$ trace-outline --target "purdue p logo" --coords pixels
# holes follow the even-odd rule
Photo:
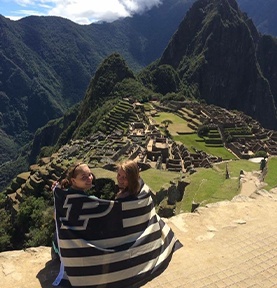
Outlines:
[[[86,230],[89,220],[94,218],[98,219],[105,216],[109,214],[112,209],[114,205],[114,201],[102,201],[96,198],[91,198],[85,195],[84,196],[76,194],[70,194],[66,196],[66,198],[63,207],[66,211],[66,217],[60,217],[61,225],[60,229],[79,230]]]

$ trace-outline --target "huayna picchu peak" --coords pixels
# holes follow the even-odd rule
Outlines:
[[[277,62],[273,55],[277,48],[275,39],[268,35],[270,44],[265,44],[265,38],[260,35],[249,18],[239,10],[235,0],[201,0],[194,3],[169,43],[157,65],[170,65],[175,68],[184,86],[192,86],[200,99],[204,99],[209,104],[213,104],[230,109],[240,110],[258,120],[263,126],[273,129],[277,129],[276,108],[276,88],[277,74],[268,72],[270,66],[272,71],[276,71]]]

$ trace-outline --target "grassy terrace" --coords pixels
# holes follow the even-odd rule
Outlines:
[[[194,151],[193,147],[197,149],[198,150],[202,150],[206,152],[211,155],[222,157],[222,159],[237,159],[237,157],[235,156],[225,148],[221,145],[208,145],[206,144],[204,139],[200,138],[195,132],[194,134],[182,135],[173,136],[174,141],[183,143],[188,149],[190,152],[194,152]]]
[[[210,137],[202,138],[198,137],[197,133],[188,126],[188,122],[184,119],[173,113],[161,112],[153,119],[162,126],[162,121],[167,120],[173,121],[171,125],[169,123],[168,130],[172,136],[172,137],[175,142],[179,142],[183,144],[187,147],[190,152],[194,152],[194,147],[198,150],[202,150],[206,152],[211,155],[222,157],[222,159],[238,159],[233,154],[223,147],[222,143],[214,144],[209,144],[205,143],[205,139],[209,143],[210,139],[216,140],[215,135],[220,141],[220,136],[217,130],[210,130]],[[185,134],[178,134],[183,133]]]
[[[178,206],[178,211],[190,212],[191,208],[191,203],[195,202],[204,205],[210,203],[226,200],[230,200],[239,193],[239,174],[241,169],[245,171],[251,171],[259,169],[259,164],[255,163],[245,160],[239,160],[237,161],[232,161],[215,165],[212,169],[199,168],[197,169],[198,173],[193,174],[188,177],[190,183],[187,187],[183,201]],[[228,163],[228,170],[230,175],[230,179],[226,179],[226,167],[227,163]]]
[[[267,173],[265,179],[265,183],[267,183],[267,186],[264,187],[264,189],[269,190],[273,188],[277,187],[277,179],[276,174],[277,176],[277,157],[270,157],[270,158],[267,164]]]
[[[117,129],[123,129],[124,131],[127,130],[128,126],[130,122],[137,121],[137,117],[135,115],[132,111],[132,106],[128,103],[124,101],[119,101],[109,113],[102,125],[104,130],[104,132],[106,132],[110,133]]]
[[[175,180],[180,178],[180,173],[174,172],[156,170],[151,168],[147,170],[140,173],[141,177],[154,193],[157,193],[160,189],[164,188],[168,188],[170,184],[169,185],[170,181]],[[111,171],[106,170],[101,168],[92,168],[93,172],[97,178],[108,178],[113,179],[116,183],[116,173]]]
[[[153,118],[156,122],[156,123],[161,125],[162,127],[163,125],[164,124],[160,124],[165,120],[169,120],[172,121],[172,124],[169,124],[168,129],[168,130],[172,136],[178,135],[178,131],[180,133],[190,133],[194,131],[192,129],[188,127],[188,122],[177,115],[172,113],[165,112],[161,112],[158,114],[154,117]]]
[[[191,183],[186,188],[184,197],[182,202],[178,203],[177,209],[177,213],[184,212],[191,212],[191,204],[194,202],[203,205],[226,200],[230,200],[240,192],[239,181],[239,177],[240,169],[249,172],[259,170],[259,163],[254,163],[246,160],[228,161],[228,170],[230,175],[230,179],[226,179],[225,175],[226,171],[226,163],[222,163],[215,165],[212,169],[199,168],[197,173],[191,175],[186,178]],[[271,157],[268,162],[268,171],[264,181],[268,184],[263,189],[269,190],[277,186],[277,181],[276,177],[277,169],[277,157]]]

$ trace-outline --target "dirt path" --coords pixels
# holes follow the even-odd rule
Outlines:
[[[264,175],[263,174],[261,171],[253,171],[251,172],[244,172],[244,174],[240,175],[240,183],[241,189],[240,194],[246,196],[250,196],[250,195],[258,190],[261,190],[266,184],[263,180]]]

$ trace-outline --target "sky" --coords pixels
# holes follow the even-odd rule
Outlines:
[[[0,14],[12,20],[17,20],[30,15],[43,16],[58,16],[69,19],[78,24],[91,24],[92,22],[103,21],[111,22],[120,18],[126,17],[145,12],[155,6],[161,4],[163,0],[0,0]]]

